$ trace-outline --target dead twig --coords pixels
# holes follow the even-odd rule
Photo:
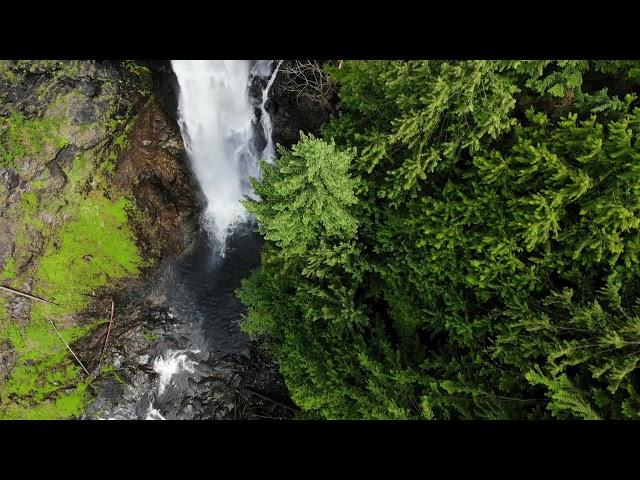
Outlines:
[[[242,389],[258,397],[275,404],[279,405],[284,408],[294,413],[298,413],[298,410],[291,407],[283,403],[273,399],[253,390],[245,387]]]
[[[1,286],[0,284],[0,290],[6,291],[10,293],[28,298],[48,304],[55,305],[57,305],[55,303],[50,301],[21,291],[9,287]]]
[[[286,418],[282,417],[273,417],[261,415],[253,413],[249,414],[254,417],[267,419],[268,420],[286,420]]]
[[[50,318],[49,321],[60,338],[70,352],[86,373],[89,377],[91,375],[73,351],[69,345],[64,339],[52,320]]]
[[[325,108],[330,106],[331,100],[335,87],[330,78],[322,69],[322,67],[318,61],[310,60],[293,60],[284,63],[281,68],[282,76],[280,87],[285,91],[296,95],[296,100],[299,101],[305,99],[310,102],[319,104]]]
[[[102,359],[106,351],[111,330],[114,316],[114,308],[115,304],[112,298],[111,305],[110,319],[109,323],[107,333],[106,332],[105,340],[101,354],[99,364],[102,362]]]

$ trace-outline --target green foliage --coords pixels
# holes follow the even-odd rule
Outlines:
[[[544,61],[513,61],[503,62],[503,68],[515,71],[520,74],[525,86],[541,96],[547,94],[554,97],[564,97],[567,92],[576,90],[581,87],[583,80],[583,75],[589,68],[589,62],[584,60],[574,61],[569,60],[553,61],[542,60]]]
[[[281,248],[282,253],[289,256],[302,255],[309,250],[318,238],[349,238],[355,235],[357,224],[354,218],[348,213],[348,208],[357,201],[353,193],[355,182],[346,174],[353,156],[353,152],[337,152],[334,144],[328,144],[312,136],[308,137],[301,133],[301,140],[290,152],[280,148],[281,155],[275,167],[262,161],[262,168],[265,178],[264,182],[253,181],[256,193],[263,199],[262,203],[247,199],[245,204],[263,226],[265,238],[273,242]]]
[[[133,74],[139,76],[147,76],[151,75],[150,70],[145,66],[135,61],[128,60],[122,62],[123,66],[129,71]]]
[[[152,342],[158,339],[158,335],[152,331],[143,328],[141,334],[142,332],[142,336],[146,342]]]
[[[151,92],[149,87],[152,81],[152,74],[148,67],[136,61],[131,60],[127,60],[120,63],[123,69],[138,78],[138,80],[142,80],[142,82],[132,82],[130,87],[136,89],[141,96],[149,96]]]
[[[242,327],[253,336],[263,336],[276,356],[294,400],[309,414],[329,418],[615,418],[640,417],[640,301],[640,229],[640,109],[637,102],[639,62],[573,61],[371,61],[353,62],[329,70],[339,83],[341,115],[324,127],[325,144],[303,138],[291,151],[280,150],[281,157],[255,185],[262,201],[249,203],[267,240],[261,268],[244,283],[238,294],[249,310]],[[326,188],[312,166],[318,160],[337,187]]]

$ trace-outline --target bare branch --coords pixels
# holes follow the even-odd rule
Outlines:
[[[285,91],[295,94],[297,101],[307,101],[311,103],[319,104],[324,107],[329,107],[333,95],[335,90],[335,86],[327,74],[323,71],[319,62],[314,60],[294,60],[285,62],[280,69],[282,76],[280,87]]]

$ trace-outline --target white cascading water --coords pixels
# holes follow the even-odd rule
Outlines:
[[[259,177],[258,156],[251,150],[253,111],[249,96],[250,61],[236,60],[181,60],[171,62],[179,84],[179,122],[184,142],[196,176],[208,202],[205,214],[205,222],[217,241],[222,253],[228,235],[234,226],[246,220],[246,211],[240,203],[243,197],[253,195],[248,177]],[[270,128],[266,131],[267,145],[261,156],[265,158],[273,155],[269,114],[263,109],[262,113],[264,125]],[[254,65],[254,74],[265,76],[267,62],[262,61]]]
[[[190,359],[186,354],[187,350],[169,350],[161,356],[156,358],[153,365],[153,370],[160,376],[158,390],[158,394],[162,395],[168,384],[169,385],[173,376],[182,371],[186,371],[192,373],[195,371],[196,362]],[[192,353],[200,353],[200,350],[191,350]]]
[[[160,411],[154,407],[153,402],[150,402],[150,404],[146,415],[145,420],[166,420],[166,418],[162,415]]]
[[[262,158],[269,161],[275,156],[275,152],[272,137],[272,132],[273,128],[270,115],[266,109],[266,103],[268,99],[269,92],[273,84],[282,63],[281,59],[277,64],[263,92],[261,106],[260,104],[261,114],[261,124],[263,128],[267,143],[263,151]]]

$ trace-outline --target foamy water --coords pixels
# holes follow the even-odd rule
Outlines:
[[[145,420],[166,420],[166,418],[162,415],[160,411],[156,409],[153,405],[153,402],[150,402],[149,406]]]
[[[194,374],[197,363],[189,358],[186,353],[188,350],[168,350],[155,359],[153,365],[153,369],[159,376],[159,381],[158,394],[162,395],[174,376],[182,371],[186,371]],[[199,350],[190,350],[193,353],[199,353]]]

